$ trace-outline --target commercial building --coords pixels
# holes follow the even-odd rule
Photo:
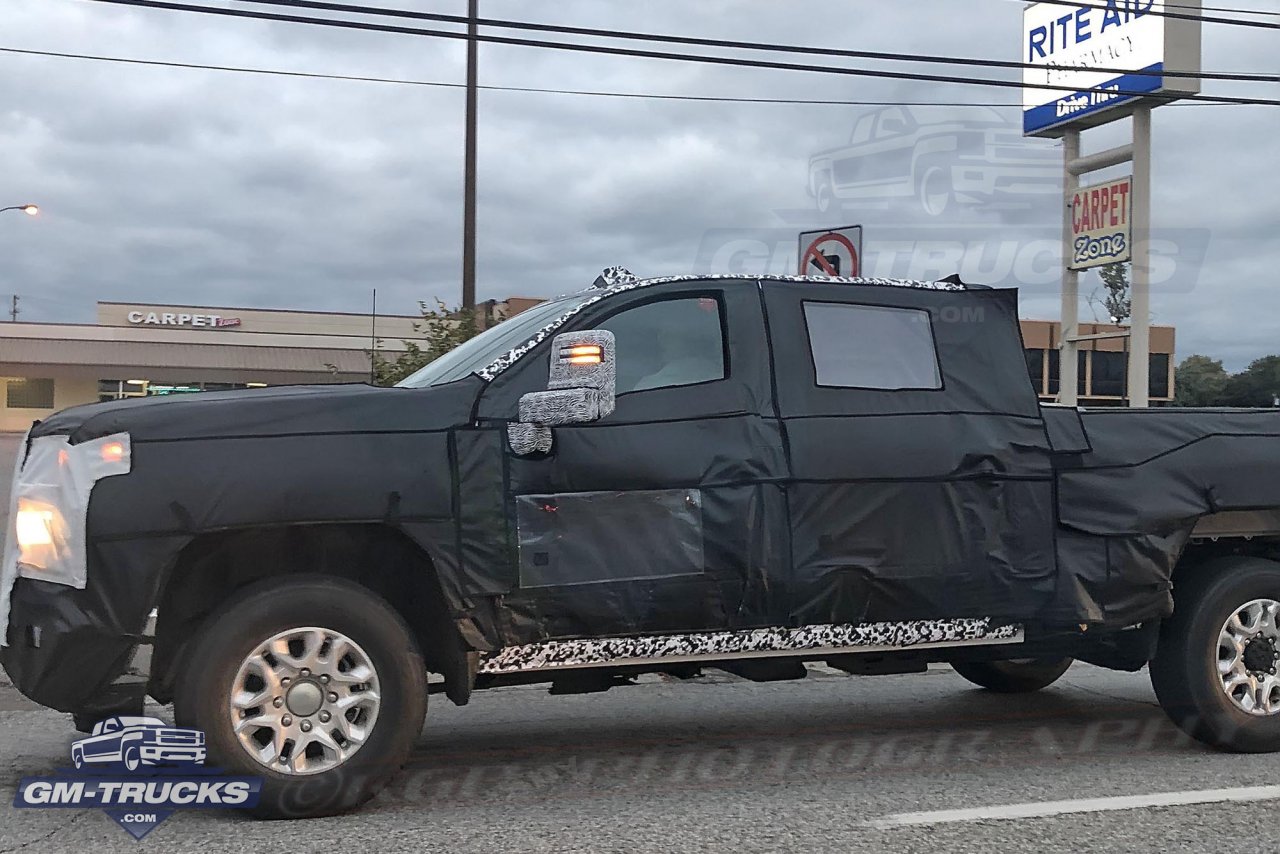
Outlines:
[[[370,373],[370,350],[376,337],[379,350],[391,356],[403,349],[403,341],[418,338],[414,325],[420,316],[356,314],[352,313],[98,302],[96,324],[0,322],[0,431],[25,430],[34,421],[68,406],[102,400],[283,384],[367,381]],[[1081,343],[1079,400],[1087,405],[1120,405],[1125,387],[1125,339],[1105,338]],[[1023,321],[1028,370],[1043,400],[1052,400],[1058,391],[1059,324],[1045,321]],[[1169,402],[1173,391],[1174,329],[1167,327],[1152,327],[1151,392],[1152,402]],[[509,317],[541,301],[533,298],[514,297],[486,305],[489,318]],[[1117,328],[1098,324],[1081,324],[1081,335],[1105,334]]]
[[[0,326],[0,431],[25,430],[35,421],[67,406],[112,399],[284,384],[368,381],[370,374],[370,350],[376,337],[379,351],[391,356],[404,349],[403,340],[419,338],[413,326],[420,316],[358,314],[354,313],[98,302],[96,324],[7,322]],[[540,300],[515,298],[485,305],[495,320],[522,311]]]
[[[1125,330],[1120,326],[1097,323],[1080,323],[1078,336],[1087,339],[1079,341],[1077,354],[1079,404],[1090,406],[1124,405],[1127,385],[1128,337],[1113,337]],[[1061,323],[1024,319],[1021,323],[1029,374],[1042,400],[1048,402],[1055,400],[1059,392],[1059,346],[1061,342]],[[1170,404],[1174,396],[1175,346],[1175,328],[1166,326],[1152,326],[1150,330],[1149,383],[1150,403],[1155,406]]]

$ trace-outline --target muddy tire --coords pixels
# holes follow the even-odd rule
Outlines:
[[[209,763],[232,774],[262,777],[260,804],[251,812],[263,818],[302,818],[339,814],[367,802],[401,770],[422,727],[427,695],[424,665],[414,637],[398,613],[383,600],[355,583],[322,576],[290,576],[258,582],[237,593],[205,621],[203,630],[179,666],[174,712],[179,725],[204,730]]]
[[[1161,705],[1177,726],[1196,739],[1215,748],[1238,752],[1274,752],[1280,750],[1280,610],[1280,563],[1260,558],[1234,557],[1208,562],[1175,589],[1175,613],[1162,624],[1156,657],[1150,664],[1151,681]]]

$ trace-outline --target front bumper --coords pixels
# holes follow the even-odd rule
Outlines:
[[[150,764],[156,764],[169,762],[190,763],[203,763],[206,757],[206,748],[202,746],[145,745],[140,750],[142,760]]]
[[[0,662],[16,687],[31,700],[54,709],[91,717],[124,711],[140,713],[147,688],[147,674],[136,666],[151,648],[146,624],[138,626],[137,634],[122,634],[120,630],[94,615],[99,610],[86,604],[92,599],[91,591],[20,577],[14,582],[7,646],[0,647]]]

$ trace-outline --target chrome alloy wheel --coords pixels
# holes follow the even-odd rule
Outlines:
[[[356,642],[336,631],[317,627],[301,627],[283,631],[257,645],[241,664],[231,688],[229,703],[234,732],[243,748],[260,764],[282,774],[307,775],[328,771],[344,763],[367,741],[377,720],[380,705],[379,680],[370,658]]]
[[[1268,716],[1280,713],[1280,645],[1280,602],[1269,599],[1255,599],[1237,608],[1222,626],[1217,645],[1218,670],[1224,692],[1236,707],[1251,715]]]

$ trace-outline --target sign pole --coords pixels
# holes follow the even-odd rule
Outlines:
[[[1132,240],[1131,283],[1131,345],[1129,349],[1128,380],[1127,394],[1130,407],[1149,407],[1150,333],[1150,285],[1151,107],[1141,107],[1133,112]]]
[[[1058,403],[1075,407],[1078,403],[1078,359],[1077,354],[1079,273],[1070,268],[1073,249],[1072,244],[1071,199],[1080,186],[1079,176],[1072,168],[1080,156],[1080,130],[1072,129],[1063,133],[1063,172],[1065,205],[1063,219],[1063,269],[1062,288]]]

